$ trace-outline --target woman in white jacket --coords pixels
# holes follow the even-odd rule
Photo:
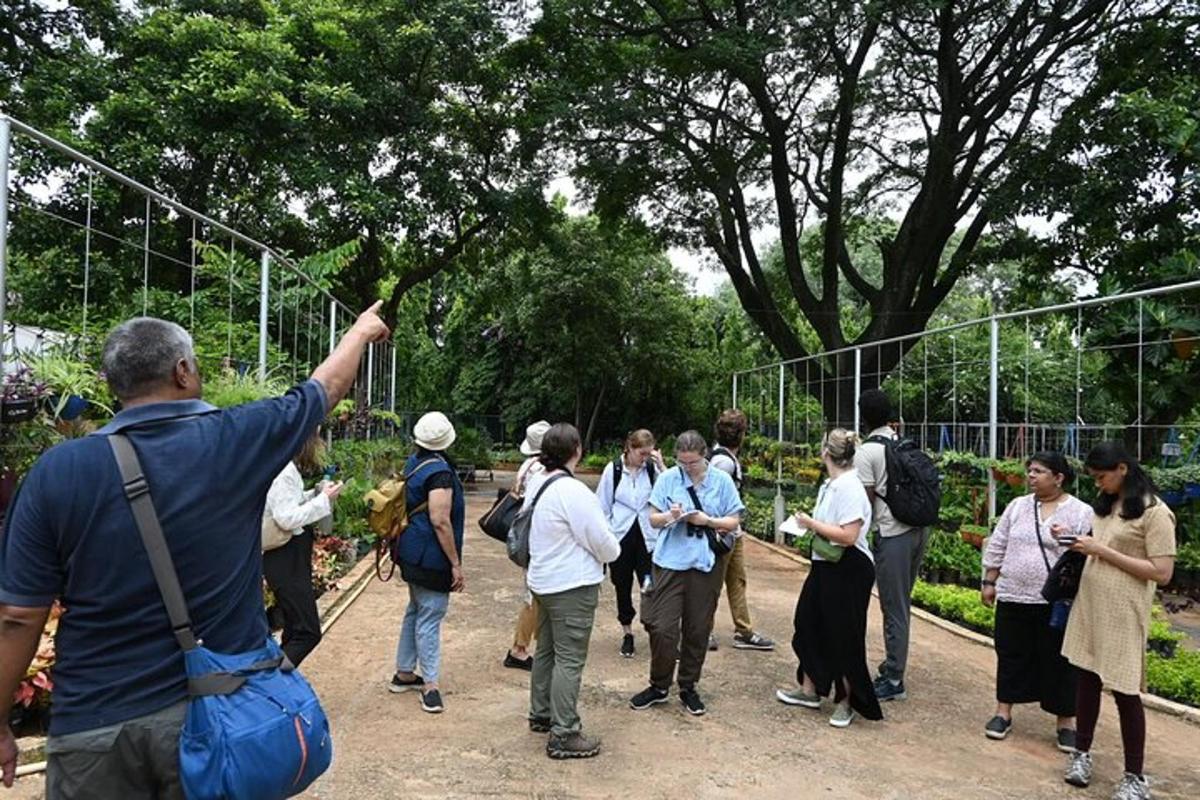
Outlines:
[[[305,491],[300,470],[314,471],[318,470],[322,443],[319,429],[305,444],[302,449],[274,480],[268,492],[264,514],[264,526],[272,524],[291,535],[284,544],[264,552],[263,559],[264,576],[284,617],[282,648],[290,662],[297,667],[321,640],[320,623],[312,582],[313,535],[310,526],[331,514],[331,505],[341,492],[344,484],[326,482],[316,489]]]
[[[576,706],[605,564],[618,558],[621,550],[595,495],[572,474],[582,455],[580,435],[572,425],[561,423],[552,426],[543,437],[540,460],[545,470],[531,477],[526,487],[524,509],[533,508],[530,520],[528,586],[539,602],[539,626],[531,679],[530,730],[549,733],[546,753],[554,759],[585,758],[599,754],[600,740],[584,735]]]

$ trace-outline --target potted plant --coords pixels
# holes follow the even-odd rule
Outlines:
[[[1183,491],[1185,498],[1191,500],[1200,499],[1200,465],[1188,464],[1180,468],[1183,485]]]
[[[106,384],[100,374],[89,365],[60,352],[50,352],[31,360],[28,366],[38,382],[45,387],[49,397],[49,410],[54,418],[69,421],[80,417],[89,407],[93,405],[108,415],[112,414]]]
[[[1007,483],[1010,487],[1019,488],[1024,485],[1026,478],[1026,468],[1022,462],[1011,459],[1001,459],[992,463],[991,469],[993,477],[996,481]]]
[[[987,526],[972,524],[964,524],[959,527],[959,535],[962,540],[976,548],[977,550],[982,548],[984,539],[990,534]]]
[[[0,423],[13,424],[29,421],[37,415],[38,406],[46,394],[45,386],[40,384],[27,366],[23,366],[4,376],[3,382],[0,386]]]
[[[1185,484],[1185,468],[1176,467],[1172,468],[1160,468],[1152,469],[1151,476],[1161,496],[1168,506],[1177,507],[1184,505],[1187,498],[1184,490]]]

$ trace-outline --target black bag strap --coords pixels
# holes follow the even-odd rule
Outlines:
[[[1032,500],[1035,525],[1035,534],[1043,560],[1049,574],[1052,568],[1050,564],[1045,550],[1040,531],[1040,515],[1039,511],[1040,503],[1035,496]]]
[[[623,455],[618,455],[612,463],[613,467],[612,502],[616,502],[616,490],[622,479],[623,475]]]
[[[128,438],[121,434],[114,434],[107,437],[119,467],[125,495],[129,502],[143,545],[147,552],[153,573],[168,614],[174,636],[185,653],[195,649],[199,646],[190,621],[185,600],[161,526],[137,454]]]
[[[107,437],[120,471],[124,492],[128,500],[169,618],[173,633],[182,650],[186,653],[198,648],[202,642],[196,638],[188,613],[186,603],[148,486],[136,452],[129,439],[124,434],[112,434]],[[188,679],[188,692],[191,697],[230,694],[238,690],[246,681],[245,673],[280,668],[291,669],[285,658],[273,658],[253,663],[236,673],[218,672]]]
[[[568,473],[564,472],[557,472],[549,477],[536,494],[530,506],[530,514],[532,515],[534,509],[547,489],[556,481],[564,477],[568,477]]]

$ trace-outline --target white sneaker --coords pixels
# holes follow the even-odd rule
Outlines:
[[[1147,780],[1144,776],[1140,776],[1125,772],[1121,782],[1112,795],[1113,800],[1150,800],[1151,796]]]

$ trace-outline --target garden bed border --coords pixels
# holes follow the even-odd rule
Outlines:
[[[911,610],[912,615],[946,631],[978,645],[994,649],[994,642],[992,638],[944,619],[924,609],[913,606]],[[1188,723],[1200,726],[1200,709],[1163,698],[1148,692],[1142,692],[1141,696],[1145,707],[1162,713],[1181,718]],[[753,536],[747,536],[751,540],[773,552],[806,567],[811,567],[811,561],[786,547],[762,540]],[[872,594],[878,597],[877,591],[872,588]]]

